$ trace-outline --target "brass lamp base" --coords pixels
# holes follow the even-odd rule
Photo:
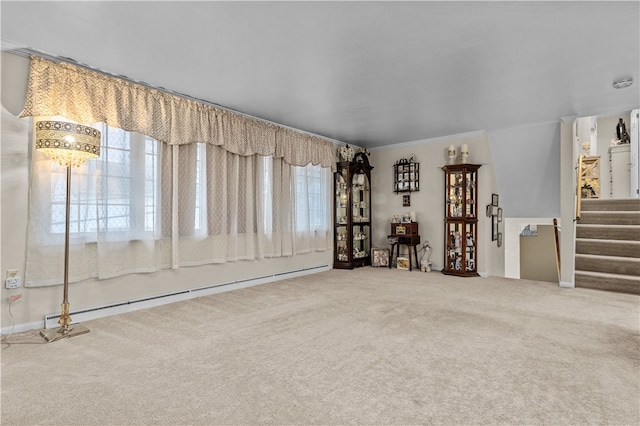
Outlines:
[[[69,325],[65,333],[64,327],[61,327],[54,329],[41,330],[40,334],[46,342],[53,342],[64,338],[68,338],[84,334],[89,333],[90,330],[86,327],[79,324]]]

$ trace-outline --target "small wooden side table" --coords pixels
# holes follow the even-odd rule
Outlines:
[[[420,235],[405,236],[401,236],[397,235],[390,235],[387,237],[397,239],[397,242],[391,243],[391,246],[389,258],[389,268],[391,268],[393,259],[396,246],[398,246],[397,251],[396,258],[399,253],[399,245],[406,245],[408,249],[409,253],[409,270],[412,271],[411,252],[411,247],[413,247],[414,254],[417,267],[421,266],[420,265],[418,260],[417,247],[420,243]]]

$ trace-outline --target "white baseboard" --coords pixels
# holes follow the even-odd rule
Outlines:
[[[73,323],[77,323],[148,308],[200,297],[264,284],[330,270],[330,265],[319,266],[247,279],[184,290],[146,298],[124,301],[102,306],[78,310],[69,312]],[[59,312],[45,315],[44,322],[36,322],[17,325],[13,327],[6,327],[1,330],[3,335],[41,328],[49,329],[58,327]]]
[[[560,287],[569,288],[575,288],[575,284],[572,282],[564,282],[560,281],[559,284]]]
[[[10,335],[16,333],[20,333],[25,332],[31,330],[42,328],[43,324],[41,320],[40,321],[34,322],[5,327],[0,330],[0,335],[5,336]]]

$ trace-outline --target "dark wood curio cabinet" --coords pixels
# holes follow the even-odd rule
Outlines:
[[[334,178],[334,269],[350,269],[371,264],[371,191],[370,182],[372,166],[368,163],[368,157],[363,153],[357,153],[352,161],[338,162]]]
[[[444,237],[445,255],[443,273],[452,275],[467,276],[478,276],[477,267],[477,253],[478,205],[477,201],[478,187],[478,170],[482,165],[466,164],[444,165],[445,183],[445,233]]]

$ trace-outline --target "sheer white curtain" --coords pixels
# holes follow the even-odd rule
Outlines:
[[[150,272],[165,268],[294,255],[311,251],[331,249],[330,204],[331,170],[320,166],[292,166],[280,158],[256,155],[242,156],[211,144],[166,145],[145,136],[97,124],[103,135],[102,156],[72,171],[71,204],[70,283],[90,278],[107,278],[131,273]],[[25,286],[58,285],[62,280],[66,170],[34,150],[28,228],[28,247]]]
[[[310,193],[305,185],[325,179],[329,188],[330,168],[335,167],[334,146],[328,140],[209,105],[65,62],[58,63],[34,56],[31,60],[25,107],[21,115],[35,117],[55,114],[83,123],[100,121],[114,127],[103,127],[102,157],[73,172],[72,190],[70,282],[92,277],[105,278],[129,273],[154,271],[162,268],[290,255],[307,251],[329,249],[329,197],[315,189]],[[25,285],[47,285],[61,282],[63,258],[65,180],[61,171],[35,151],[33,159],[28,235],[28,247]],[[324,205],[327,217],[321,221],[317,209]],[[310,163],[325,166],[319,172]],[[317,202],[305,198],[319,197]]]
[[[102,152],[100,157],[72,170],[70,203],[70,257],[69,280],[73,282],[91,278],[108,278],[129,273],[150,272],[169,266],[171,261],[170,240],[162,235],[161,228],[163,201],[159,190],[162,184],[160,143],[143,135],[128,132],[98,124],[93,124],[102,131]],[[27,239],[27,263],[25,271],[25,285],[52,285],[61,283],[63,273],[66,188],[66,169],[53,162],[43,154],[34,149],[31,173]]]
[[[186,214],[195,218],[190,235],[181,237],[179,243],[179,264],[183,266],[294,255],[315,250],[319,251],[331,249],[329,195],[331,169],[311,165],[303,167],[293,166],[269,156],[241,156],[214,145],[198,144],[196,151],[179,149],[181,166],[190,171],[197,170],[197,176],[192,179],[197,186],[195,207]]]

